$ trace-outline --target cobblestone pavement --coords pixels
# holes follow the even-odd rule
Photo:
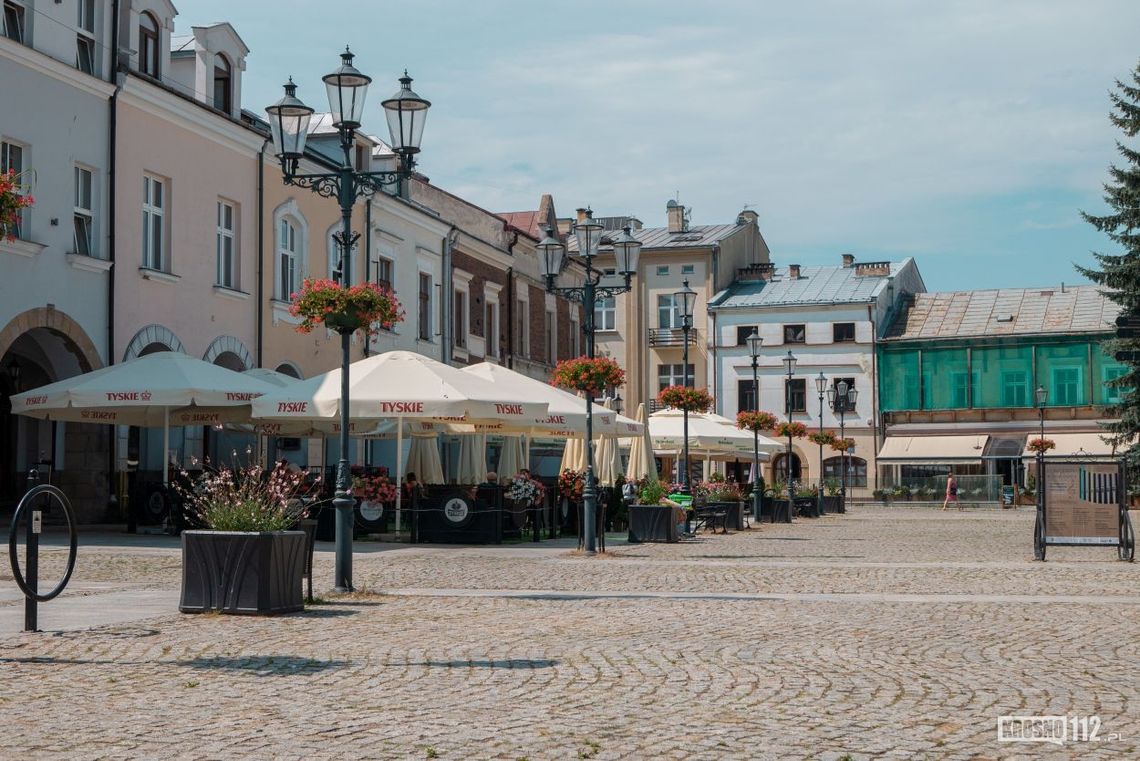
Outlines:
[[[871,510],[668,545],[619,546],[596,560],[551,547],[440,548],[358,544],[354,574],[362,593],[312,606],[303,614],[275,619],[169,615],[120,626],[29,635],[0,631],[0,711],[7,729],[0,756],[46,758],[193,757],[605,759],[762,758],[1130,758],[1140,753],[1140,565],[1118,563],[1108,549],[1051,549],[1049,563],[1031,563],[1030,511],[959,513]],[[176,589],[180,570],[176,546],[123,550],[108,546],[84,549],[76,583]],[[1002,714],[1099,715],[1102,741],[1051,746],[997,743],[996,720]],[[332,579],[332,554],[318,554],[317,581]]]

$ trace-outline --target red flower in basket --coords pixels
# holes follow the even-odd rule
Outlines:
[[[807,429],[804,423],[796,421],[786,421],[778,425],[775,432],[778,437],[787,437],[802,438],[807,435]]]
[[[831,443],[831,447],[834,451],[841,452],[845,452],[853,447],[855,443],[853,439],[849,438],[835,438]]]
[[[607,357],[589,358],[584,356],[559,362],[552,372],[550,382],[553,386],[573,391],[579,391],[597,395],[609,388],[624,385],[625,373],[615,360]]]
[[[811,442],[820,446],[831,446],[835,448],[837,438],[834,431],[814,431],[807,436]]]
[[[737,417],[737,427],[743,430],[747,430],[756,433],[774,429],[778,423],[776,416],[771,413],[763,411],[741,411]]]
[[[293,294],[289,312],[295,317],[301,317],[302,321],[297,327],[298,332],[309,333],[321,324],[343,334],[363,330],[369,335],[374,335],[381,329],[390,329],[405,318],[404,310],[392,289],[369,282],[358,284],[347,288],[331,280],[306,278],[300,292]]]
[[[1031,451],[1042,454],[1055,448],[1055,442],[1052,440],[1044,438],[1036,438],[1029,441],[1027,447]]]
[[[712,396],[704,388],[690,388],[683,386],[669,386],[661,391],[658,395],[658,402],[664,406],[691,412],[705,412],[711,408],[714,401]]]

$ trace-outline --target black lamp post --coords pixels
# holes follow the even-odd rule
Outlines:
[[[1043,440],[1045,436],[1044,421],[1045,407],[1048,397],[1048,393],[1043,385],[1039,385],[1035,391],[1035,402],[1038,409],[1040,430],[1039,438]],[[1043,503],[1042,497],[1044,484],[1043,475],[1044,448],[1039,447],[1036,455],[1037,477],[1037,505],[1039,510]]]
[[[788,443],[786,455],[786,475],[788,494],[788,519],[790,522],[794,504],[794,486],[792,482],[792,432],[791,428],[792,416],[792,406],[791,383],[796,367],[797,359],[790,350],[782,360],[785,368],[786,379],[785,390],[786,411],[788,427]]]
[[[689,282],[686,278],[683,282],[683,288],[673,294],[675,307],[679,300],[682,310],[683,352],[683,384],[686,388],[690,388],[690,381],[688,367],[689,335],[692,328],[692,322],[695,305],[696,293],[689,286]],[[682,409],[683,415],[683,477],[681,483],[681,490],[685,493],[690,493],[690,469],[688,427],[688,407]]]
[[[755,329],[747,339],[751,361],[751,365],[753,377],[754,411],[759,413],[760,409],[758,375],[758,360],[762,349],[763,339]],[[759,435],[758,430],[754,430],[753,472],[752,495],[754,520],[759,523],[761,519],[762,501],[760,482],[758,442]]]
[[[631,277],[636,273],[641,243],[631,235],[629,226],[611,241],[619,274],[624,278],[624,285],[600,286],[604,271],[594,267],[593,262],[601,242],[603,225],[592,218],[592,212],[587,208],[584,219],[575,223],[574,232],[578,245],[577,256],[585,266],[585,279],[582,286],[555,287],[555,280],[566,264],[567,254],[565,247],[550,228],[546,228],[544,239],[537,246],[541,273],[546,281],[547,292],[557,294],[582,304],[585,318],[583,329],[586,335],[587,358],[595,358],[595,306],[598,297],[609,298],[631,290]],[[596,521],[597,489],[593,464],[592,411],[592,394],[586,393],[586,432],[587,460],[583,499],[585,546],[587,553],[596,553]]]
[[[858,393],[853,385],[849,387],[846,381],[841,380],[832,388],[828,389],[828,395],[834,411],[840,415],[840,439],[845,442],[845,415],[847,411],[855,409]],[[847,458],[849,449],[845,448],[841,453],[841,510],[845,512],[846,504],[846,485],[848,465]]]
[[[827,386],[827,380],[821,370],[815,380],[817,388],[819,403],[819,424],[818,428],[820,436],[819,447],[819,465],[820,469],[817,490],[816,512],[817,518],[823,514],[822,505],[822,500],[824,484],[823,475],[824,471],[823,462],[823,445],[822,441],[823,425],[823,413],[824,409],[823,404],[824,397]]]
[[[322,78],[326,86],[333,123],[338,132],[343,161],[335,172],[299,174],[300,161],[304,156],[309,124],[314,111],[296,97],[296,85],[289,79],[282,100],[266,108],[276,155],[279,159],[285,184],[307,188],[324,197],[338,199],[342,218],[342,230],[334,236],[340,250],[340,278],[342,286],[349,287],[351,279],[350,252],[359,236],[351,231],[351,217],[356,198],[369,196],[384,187],[393,185],[406,193],[406,186],[401,182],[412,174],[415,154],[419,152],[424,122],[430,102],[415,94],[410,87],[412,80],[405,71],[396,94],[382,103],[390,129],[392,148],[399,158],[397,170],[373,172],[354,170],[352,163],[356,132],[361,125],[366,93],[372,79],[353,67],[353,55],[346,47],[340,68]],[[338,462],[335,498],[336,528],[335,586],[338,592],[352,590],[352,506],[348,461],[350,337],[354,329],[346,327],[338,329],[341,335],[340,457]]]

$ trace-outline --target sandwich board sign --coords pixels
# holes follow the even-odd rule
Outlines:
[[[1046,546],[1098,546],[1117,547],[1119,558],[1132,561],[1136,540],[1126,511],[1123,467],[1120,462],[1068,461],[1043,461],[1039,484],[1041,490],[1035,534],[1035,558],[1044,560]]]

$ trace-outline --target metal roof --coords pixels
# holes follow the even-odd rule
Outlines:
[[[1104,333],[1115,329],[1114,321],[1121,307],[1105,297],[1098,286],[1083,285],[1051,288],[1003,289],[924,293],[918,294],[885,334],[885,340],[902,340],[926,338],[950,338],[1026,334]]]
[[[725,224],[693,226],[682,232],[669,232],[667,227],[637,229],[631,230],[631,235],[641,242],[643,251],[651,249],[677,249],[712,246],[747,226],[746,225]],[[569,252],[577,252],[577,242],[575,236],[569,235],[567,245]],[[606,249],[609,235],[603,237],[602,250]]]
[[[828,266],[802,266],[799,279],[790,279],[786,267],[774,272],[772,280],[756,280],[736,281],[709,300],[708,308],[756,308],[808,304],[862,303],[872,300],[879,288],[885,286],[888,277],[884,275],[857,275],[856,267]],[[902,262],[890,262],[891,275],[897,274],[909,260]]]

